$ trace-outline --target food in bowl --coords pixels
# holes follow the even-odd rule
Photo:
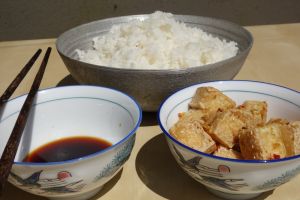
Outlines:
[[[261,160],[278,159],[293,156],[300,154],[299,149],[300,143],[299,136],[300,138],[300,133],[299,129],[300,125],[300,121],[289,122],[285,120],[279,119],[271,119],[267,124],[263,126],[257,127],[251,130],[243,130],[240,135],[240,147],[242,154],[245,159],[256,159]]]
[[[283,119],[287,119],[291,122],[296,121],[300,119],[300,92],[284,87],[268,83],[253,81],[244,81],[234,80],[232,81],[216,81],[200,83],[187,87],[176,92],[170,96],[161,104],[158,115],[158,121],[167,141],[168,146],[174,158],[181,168],[192,178],[204,185],[210,191],[216,195],[228,199],[248,199],[256,197],[263,192],[272,190],[289,181],[300,173],[300,155],[277,159],[270,160],[236,159],[216,155],[208,153],[192,148],[176,139],[169,131],[178,121],[178,113],[188,112],[189,106],[197,88],[202,87],[215,87],[225,95],[232,99],[239,105],[250,99],[262,102],[264,101],[268,103],[267,121],[272,118],[275,118],[279,116]],[[231,149],[221,154],[233,154]]]
[[[93,196],[110,180],[118,173],[129,158],[135,142],[135,133],[141,122],[142,113],[140,107],[133,98],[121,92],[113,89],[102,87],[81,85],[52,88],[44,90],[38,92],[26,125],[8,180],[15,186],[30,193],[52,199],[70,199],[85,200]],[[7,102],[1,114],[0,127],[0,156],[8,139],[26,96],[24,95],[11,100]],[[97,147],[86,153],[92,147]]]
[[[31,162],[40,163],[55,162],[66,161],[90,155],[101,151],[111,146],[111,142],[105,140],[98,137],[77,136],[75,137],[68,137],[55,140],[40,146],[29,153],[23,160],[23,162]]]
[[[237,43],[234,41],[227,41],[214,36],[196,27],[188,27],[185,23],[177,21],[171,13],[165,13],[160,11],[156,11],[144,20],[135,20],[125,23],[112,26],[106,34],[93,38],[93,48],[88,50],[76,50],[80,61],[102,66],[106,66],[119,68],[142,69],[181,69],[215,63],[232,57],[236,55],[238,51]]]
[[[80,61],[76,52],[76,49],[87,51],[93,47],[92,39],[108,32],[112,26],[128,23],[134,20],[145,20],[149,18],[149,15],[132,15],[103,19],[80,25],[69,30],[60,35],[55,43],[59,54],[73,78],[81,84],[98,85],[117,89],[126,93],[132,96],[141,104],[143,111],[157,112],[160,104],[167,96],[181,88],[200,82],[215,80],[230,80],[238,73],[246,59],[251,49],[253,43],[253,39],[251,33],[241,26],[225,20],[206,17],[187,15],[173,15],[175,19],[185,24],[190,27],[200,28],[206,32],[223,40],[236,42],[239,50],[236,56],[216,63],[180,69],[143,69],[143,65],[139,69],[119,68],[92,64]]]
[[[240,159],[248,159],[267,160],[283,158],[299,154],[300,142],[300,121],[289,122],[283,119],[272,119],[266,122],[267,116],[267,102],[263,101],[250,100],[246,100],[243,104],[236,106],[236,102],[214,87],[206,87],[198,87],[189,105],[189,111],[178,114],[179,120],[173,125],[169,131],[177,140],[193,148],[206,153],[211,153],[217,156]]]

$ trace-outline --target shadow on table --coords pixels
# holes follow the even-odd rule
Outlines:
[[[34,195],[17,188],[10,183],[6,183],[2,196],[0,196],[0,200],[17,200],[21,199],[32,200],[47,200],[47,198]]]
[[[58,87],[63,86],[75,85],[79,85],[79,83],[70,75],[68,75],[60,81],[56,86]]]
[[[123,169],[121,169],[110,181],[106,183],[102,189],[94,196],[88,200],[97,200],[105,194],[111,190],[118,181],[120,179]]]
[[[143,112],[142,115],[142,119],[143,117],[142,121],[141,126],[151,126],[158,125],[156,115],[157,117],[157,112]]]
[[[204,186],[194,180],[185,173],[179,166],[176,162],[171,153],[168,146],[163,134],[159,134],[147,142],[140,150],[137,156],[136,161],[136,167],[137,173],[139,177],[146,186],[154,192],[167,199],[174,200],[181,200],[183,199],[196,200],[203,199],[217,200],[221,199],[217,197],[208,192]],[[270,192],[262,195],[254,199],[256,200],[260,200],[264,199],[271,194]]]
[[[142,126],[153,126],[158,124],[156,118],[157,112],[143,112],[143,119],[141,125]],[[56,86],[57,87],[66,86],[75,85],[79,85],[79,83],[75,80],[74,79],[71,75],[68,75],[59,82]]]

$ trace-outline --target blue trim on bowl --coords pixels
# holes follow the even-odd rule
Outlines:
[[[300,96],[300,92],[280,85],[264,82],[248,80],[218,80],[216,81],[200,82],[178,90],[164,99],[162,103],[160,104],[159,109],[157,115],[157,120],[161,129],[165,135],[166,136],[178,145],[184,148],[197,154],[199,154],[205,157],[216,159],[221,161],[225,161],[248,164],[262,164],[275,163],[293,160],[300,158],[300,155],[274,160],[244,160],[227,158],[211,155],[213,154],[208,154],[194,149],[181,143],[171,136],[167,130],[165,130],[160,119],[160,115],[162,107],[167,100],[180,91],[194,86],[196,85],[212,83],[231,82],[251,82],[279,87],[296,93]],[[299,107],[300,107],[300,106],[294,103],[293,104],[295,105]],[[283,98],[277,97],[281,100]]]
[[[139,111],[139,117],[137,122],[133,129],[127,134],[128,135],[115,144],[105,149],[95,153],[89,155],[74,159],[65,161],[55,162],[42,163],[24,162],[14,162],[14,165],[23,166],[47,166],[60,165],[78,162],[79,161],[95,157],[102,154],[107,152],[122,144],[128,140],[131,136],[133,136],[139,127],[141,123],[142,119],[142,111],[141,107],[137,101],[134,98],[127,94],[118,90],[112,88],[100,86],[88,85],[73,85],[71,86],[67,86],[53,87],[41,90],[39,90],[39,92],[43,92],[56,89],[62,89],[68,87],[72,88],[81,87],[87,87],[102,88],[114,91],[121,94],[126,96],[134,102]],[[24,94],[24,95],[19,96],[12,99],[9,102],[27,95],[28,94]]]
[[[40,105],[51,102],[56,101],[66,100],[71,99],[82,99],[99,100],[105,101],[119,106],[125,110],[126,110],[130,117],[133,122],[134,120],[132,114],[123,106],[120,104],[116,102],[101,98],[90,97],[86,96],[81,96],[77,97],[69,97],[57,99],[53,99],[48,101],[44,101],[40,103],[36,103],[31,107],[34,107],[38,105]],[[3,119],[0,122],[1,123],[3,122],[12,116],[20,112],[20,110],[16,110],[18,111],[14,112],[7,116]]]
[[[78,97],[71,97],[55,99],[50,100],[41,102],[42,103],[37,103],[33,104],[32,108],[33,107],[35,107],[35,106],[51,102],[64,100],[77,99],[85,99],[96,100],[100,100],[112,103],[113,104],[120,106],[122,108],[127,111],[127,112],[131,118],[132,121],[134,121],[132,114],[123,106],[120,104],[116,102],[108,100],[101,98],[97,98],[85,96],[80,96]],[[20,112],[20,110],[19,110],[15,112],[14,112],[7,116],[2,120],[0,122],[1,123],[3,122],[12,116]]]

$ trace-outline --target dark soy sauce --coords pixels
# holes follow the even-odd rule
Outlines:
[[[78,158],[95,153],[104,149],[112,145],[111,143],[102,139],[93,137],[68,137],[51,142],[44,145],[38,148],[31,152],[24,158],[23,162],[32,162],[43,163],[52,162],[65,161]]]

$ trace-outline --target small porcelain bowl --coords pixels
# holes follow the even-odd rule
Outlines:
[[[275,117],[285,118],[289,120],[300,120],[300,93],[290,89],[276,85],[261,82],[249,81],[215,81],[194,85],[181,90],[168,97],[161,105],[158,115],[159,124],[165,135],[170,149],[174,157],[183,170],[190,176],[204,185],[211,192],[220,197],[230,199],[249,199],[259,195],[263,192],[271,190],[288,181],[300,172],[300,155],[283,159],[264,161],[230,159],[218,157],[195,150],[183,144],[170,135],[169,130],[178,119],[178,113],[187,111],[189,103],[197,88],[204,86],[210,86],[215,87],[234,100],[240,105],[246,100],[265,100],[268,104],[268,118]]]
[[[65,199],[80,200],[87,199],[96,194],[106,182],[110,180],[122,167],[129,157],[133,147],[135,139],[135,133],[140,124],[142,115],[141,109],[134,99],[119,91],[103,87],[89,86],[66,86],[39,91],[35,103],[29,116],[17,154],[9,178],[9,182],[21,189],[36,195],[43,196],[52,199]],[[39,147],[52,141],[74,136],[86,136],[100,138],[112,143],[110,147],[92,154],[75,159],[66,161],[42,163],[22,162],[26,155]],[[1,115],[0,130],[0,152],[2,152],[11,132],[21,107],[25,99],[26,95],[13,99],[7,103]]]

